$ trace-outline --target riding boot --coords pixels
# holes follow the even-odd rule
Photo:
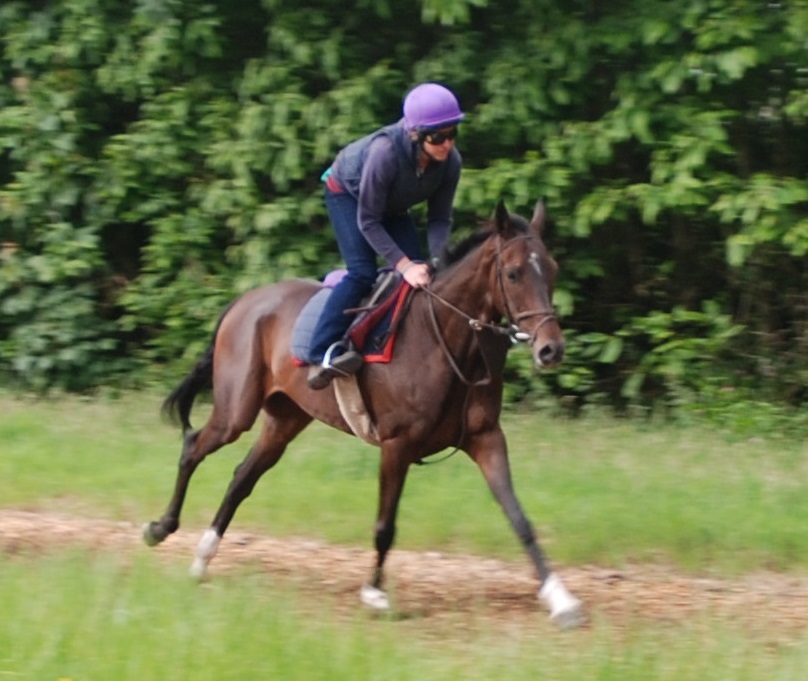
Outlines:
[[[324,356],[322,365],[311,365],[307,379],[309,387],[314,390],[321,390],[328,386],[333,378],[337,376],[347,376],[356,373],[361,367],[363,363],[363,358],[361,354],[353,350],[346,348],[344,343],[340,341],[331,345]]]

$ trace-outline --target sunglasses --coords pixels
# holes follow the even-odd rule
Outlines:
[[[448,129],[422,132],[422,139],[432,145],[441,145],[447,140],[453,140],[457,137],[458,131],[457,127],[453,127]]]

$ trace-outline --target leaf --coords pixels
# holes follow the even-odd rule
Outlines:
[[[716,60],[716,65],[718,70],[733,80],[737,80],[741,78],[747,70],[755,66],[758,62],[758,51],[756,47],[747,45],[717,55]]]
[[[734,267],[739,267],[743,265],[747,258],[750,248],[749,239],[743,235],[736,235],[727,239],[726,246],[726,258],[728,263]]]
[[[611,336],[604,345],[598,358],[598,361],[605,364],[614,364],[622,353],[623,347],[623,340],[616,336]]]

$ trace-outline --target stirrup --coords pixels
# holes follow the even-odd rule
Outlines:
[[[361,355],[352,349],[343,339],[332,344],[327,350],[322,361],[322,367],[333,375],[337,375],[345,377],[353,374],[361,367],[362,361]],[[349,365],[341,368],[333,363],[339,364],[339,359],[349,352],[355,359]]]

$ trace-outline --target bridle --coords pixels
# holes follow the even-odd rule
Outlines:
[[[509,322],[509,327],[512,331],[511,336],[514,342],[525,341],[532,344],[535,340],[541,327],[551,321],[556,321],[555,309],[544,309],[525,311],[514,314],[511,309],[510,302],[505,290],[502,267],[502,254],[505,248],[517,241],[525,241],[534,238],[530,235],[522,235],[505,241],[502,237],[498,236],[497,258],[496,262],[498,283],[505,307],[506,316]],[[525,319],[536,316],[541,317],[530,335],[518,330],[519,323]],[[538,254],[533,250],[529,256],[528,261],[540,278],[545,279],[538,260]]]
[[[427,461],[422,459],[416,462],[420,465],[438,464],[448,459],[458,452],[466,433],[469,401],[472,393],[472,388],[489,385],[493,379],[483,340],[478,340],[478,344],[485,368],[485,376],[477,381],[470,380],[462,371],[447,345],[438,321],[435,309],[435,300],[465,319],[473,332],[479,334],[486,330],[501,336],[507,336],[513,344],[528,342],[532,344],[543,324],[556,320],[555,310],[532,310],[514,313],[506,293],[503,279],[502,254],[506,247],[516,241],[531,239],[531,235],[522,235],[505,241],[500,235],[496,253],[496,269],[499,288],[504,302],[507,324],[493,324],[471,316],[435,292],[428,286],[417,289],[425,292],[429,298],[429,309],[432,326],[442,352],[458,378],[467,388],[462,410],[461,431],[457,444],[452,451],[437,460]],[[519,330],[518,323],[525,319],[536,316],[541,317],[530,335]],[[539,275],[543,277],[536,253],[532,252],[529,261]]]
[[[540,329],[546,324],[556,320],[555,310],[542,309],[514,312],[507,295],[503,279],[502,254],[507,247],[515,242],[534,238],[530,235],[521,235],[505,241],[499,234],[496,254],[496,268],[497,278],[505,309],[507,324],[494,324],[471,316],[435,292],[428,286],[420,288],[429,296],[429,309],[432,326],[441,349],[454,372],[463,384],[471,388],[490,384],[493,378],[483,342],[479,344],[486,370],[485,377],[476,381],[470,380],[462,371],[447,345],[438,321],[435,309],[435,300],[467,320],[469,326],[476,334],[487,330],[499,335],[508,336],[513,344],[520,342],[534,343]],[[519,329],[519,322],[532,317],[541,317],[530,335]],[[532,252],[529,259],[531,266],[543,277],[537,254]]]

